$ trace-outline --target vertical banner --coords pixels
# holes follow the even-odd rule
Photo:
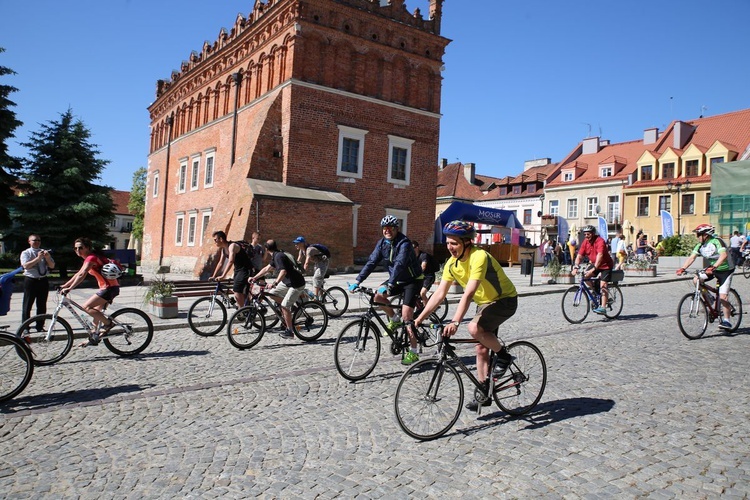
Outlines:
[[[598,220],[598,226],[599,224],[598,230],[599,236],[603,237],[605,241],[608,239],[608,232],[607,223],[605,218],[599,215]]]
[[[663,238],[667,238],[674,235],[674,223],[673,218],[669,212],[661,209],[662,234]]]
[[[558,223],[558,241],[562,243],[566,242],[569,237],[569,226],[567,220],[561,216],[557,215]]]

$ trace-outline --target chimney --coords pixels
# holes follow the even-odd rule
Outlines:
[[[599,152],[599,137],[590,137],[592,138],[587,138],[583,140],[583,149],[582,154],[594,154]]]
[[[674,126],[674,138],[673,145],[675,149],[683,149],[687,145],[691,138],[696,128],[696,127],[689,124],[681,121],[677,121]]]
[[[447,167],[448,162],[447,158],[441,158],[439,162],[439,171],[441,171]]]
[[[464,175],[466,179],[469,183],[473,185],[475,180],[475,163],[468,163],[464,164]]]
[[[650,129],[645,129],[644,134],[644,138],[643,142],[645,146],[646,145],[653,144],[657,142],[659,134],[658,128],[648,128]]]
[[[548,165],[551,163],[551,158],[540,158],[542,159],[528,160],[524,162],[524,171],[525,171],[531,168],[536,167]]]

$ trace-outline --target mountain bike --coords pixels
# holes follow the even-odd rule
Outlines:
[[[705,283],[707,276],[704,271],[699,270],[692,273],[695,286],[694,291],[686,295],[680,300],[677,311],[677,319],[680,330],[685,337],[692,340],[700,338],[706,331],[708,324],[723,318],[723,312],[719,294],[718,287],[714,287]],[[730,288],[727,299],[730,310],[730,322],[732,327],[725,331],[734,332],[739,328],[742,317],[742,303],[739,295],[734,288]]]
[[[273,324],[279,323],[285,328],[281,305],[269,297],[264,287],[252,282],[248,296],[248,305],[237,310],[230,318],[227,329],[227,333],[230,344],[241,350],[252,348],[262,339],[266,330],[271,328],[264,317],[268,314],[272,314],[275,318]],[[328,315],[325,308],[316,301],[306,299],[304,292],[292,307],[292,329],[296,337],[304,341],[314,341],[318,339],[324,334],[328,324]]]
[[[345,326],[336,339],[334,350],[334,359],[337,370],[341,376],[350,381],[355,381],[364,379],[373,371],[379,359],[381,350],[381,334],[379,328],[390,338],[391,342],[390,350],[392,355],[401,355],[402,359],[410,349],[410,344],[407,327],[413,326],[413,322],[404,323],[395,331],[390,330],[382,318],[377,306],[389,306],[391,303],[379,303],[374,301],[376,290],[365,287],[359,287],[354,290],[368,297],[369,307],[362,316]],[[425,327],[415,327],[419,345],[423,348],[435,346],[438,339],[430,335],[430,331]],[[428,320],[433,323],[440,323],[439,319],[433,312]]]
[[[750,278],[750,249],[747,249],[743,251],[742,255],[743,259],[742,272],[745,278]]]
[[[0,325],[0,402],[8,400],[21,393],[27,386],[33,376],[34,366],[33,358],[28,345],[22,340],[7,331],[8,325]]]
[[[326,310],[330,318],[337,318],[341,316],[347,311],[349,304],[349,300],[347,292],[342,287],[334,286],[327,288],[324,285],[320,290],[317,296],[307,288],[305,292],[310,300],[317,300]]]
[[[135,308],[121,308],[109,315],[105,314],[106,304],[102,311],[108,321],[112,321],[113,327],[104,333],[100,324],[93,325],[82,306],[58,290],[56,297],[56,307],[52,314],[45,314],[32,317],[23,322],[15,334],[26,341],[32,353],[35,365],[50,365],[63,359],[71,350],[74,339],[73,331],[69,322],[59,315],[62,309],[67,309],[79,323],[90,339],[101,339],[110,351],[121,356],[133,356],[143,351],[152,340],[154,328],[151,320],[145,312]],[[47,324],[46,328],[40,332],[35,327],[37,323]],[[84,313],[79,314],[76,309]]]
[[[187,318],[190,329],[195,333],[201,336],[214,336],[225,327],[228,319],[227,313],[228,309],[237,309],[236,301],[231,289],[220,281],[216,281],[216,287],[210,296],[197,299],[189,308]]]
[[[586,318],[591,310],[600,307],[601,301],[601,292],[591,289],[599,286],[599,277],[594,277],[588,279],[584,278],[584,273],[581,269],[579,284],[568,289],[564,294],[562,298],[562,310],[564,318],[571,323],[582,323]],[[604,314],[607,318],[612,319],[617,318],[621,313],[623,306],[623,300],[622,293],[617,283],[620,279],[608,283],[608,297],[607,304],[603,306],[607,310]],[[617,277],[621,276],[622,271],[613,271],[612,274],[617,273]],[[586,285],[587,281],[591,285]]]
[[[421,440],[430,440],[441,436],[451,429],[458,419],[462,410],[464,398],[464,388],[457,367],[475,387],[474,396],[478,404],[477,415],[481,412],[482,404],[492,398],[500,409],[513,416],[525,415],[538,404],[546,388],[547,372],[545,360],[540,350],[529,341],[516,341],[506,347],[513,359],[502,373],[491,369],[490,383],[486,390],[456,353],[456,344],[477,344],[475,339],[456,339],[442,338],[442,325],[437,325],[441,339],[438,357],[417,362],[406,370],[398,384],[394,400],[394,408],[399,425],[409,436]],[[491,353],[489,366],[494,367],[495,353]]]

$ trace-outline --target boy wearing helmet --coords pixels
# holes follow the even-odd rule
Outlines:
[[[80,345],[80,347],[99,344],[99,337],[107,333],[112,326],[111,322],[104,324],[105,316],[102,311],[105,305],[113,302],[114,298],[119,295],[120,287],[118,279],[121,273],[119,267],[109,262],[106,256],[100,252],[94,250],[91,240],[87,238],[77,238],[74,244],[74,249],[77,255],[84,259],[83,266],[70,280],[61,286],[61,292],[64,296],[81,283],[88,273],[95,278],[99,287],[98,291],[87,300],[83,305],[84,310],[93,318],[95,324],[102,324],[99,334],[90,336],[88,340]]]
[[[719,286],[719,294],[722,305],[723,317],[719,325],[721,329],[731,329],[729,304],[727,300],[732,278],[734,267],[729,259],[726,247],[719,238],[715,237],[715,228],[709,224],[700,224],[693,230],[699,241],[682,267],[676,271],[676,275],[682,275],[693,263],[699,255],[709,260],[710,264],[705,270],[709,280],[715,276]]]
[[[389,273],[388,281],[380,286],[374,298],[374,302],[387,303],[387,296],[393,296],[403,293],[402,320],[405,322],[413,320],[414,308],[423,283],[423,276],[421,267],[413,249],[412,243],[404,234],[399,231],[399,223],[397,218],[391,215],[386,215],[380,222],[383,236],[377,243],[368,260],[353,283],[349,287],[349,291],[354,291],[371,273],[378,264],[382,263],[387,264]],[[417,342],[413,331],[409,328],[411,351],[402,359],[402,364],[409,365],[419,360],[417,353]],[[394,312],[392,308],[387,306],[381,306],[389,319],[389,328],[392,332],[401,325],[394,318]]]
[[[599,284],[601,292],[601,302],[598,308],[593,309],[593,312],[599,314],[605,314],[608,300],[608,293],[607,284],[610,278],[612,269],[614,265],[613,261],[608,249],[607,244],[603,238],[598,236],[595,226],[587,225],[582,228],[584,235],[584,239],[580,247],[572,273],[575,276],[580,268],[580,263],[583,257],[588,257],[591,265],[584,273],[584,278],[588,279],[599,275]]]
[[[471,302],[477,303],[477,313],[468,326],[468,330],[472,337],[479,342],[476,346],[477,379],[483,384],[485,395],[489,388],[490,350],[496,353],[494,371],[499,375],[507,368],[512,358],[496,335],[499,326],[515,314],[517,307],[517,291],[497,261],[486,251],[473,246],[472,241],[476,234],[474,227],[469,223],[460,220],[447,223],[443,229],[447,248],[451,256],[443,267],[442,279],[439,286],[415,322],[420,325],[443,301],[454,281],[458,283],[465,289],[451,322],[443,328],[443,336],[450,337],[455,334],[468,309]],[[465,407],[474,412],[481,406],[490,406],[491,397],[479,403],[476,398]]]

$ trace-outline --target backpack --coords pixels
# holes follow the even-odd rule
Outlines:
[[[254,257],[255,255],[255,250],[252,244],[244,240],[234,241],[240,248],[240,252],[244,254],[247,258],[246,264],[249,265]]]
[[[295,270],[299,272],[300,274],[304,274],[304,270],[293,255],[289,252],[283,251],[284,255],[291,261]]]
[[[728,265],[730,271],[734,271],[736,265],[734,257],[728,246],[721,237],[715,236],[716,239],[721,243],[722,247],[726,249],[727,257],[726,262]]]
[[[329,250],[325,245],[321,244],[313,244],[309,246],[311,246],[315,248],[325,256],[325,257],[330,258],[331,255]]]
[[[425,273],[430,274],[435,274],[439,272],[441,266],[434,257],[430,254],[425,252],[426,256],[427,256],[426,260],[427,264],[426,268]]]

